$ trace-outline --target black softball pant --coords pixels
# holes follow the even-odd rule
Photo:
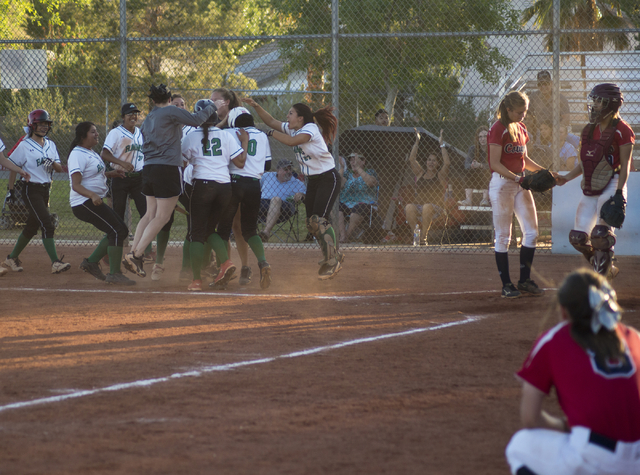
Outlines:
[[[210,235],[214,233],[223,213],[227,207],[231,198],[231,183],[221,183],[211,180],[194,179],[192,185],[192,192],[189,207],[189,216],[188,216],[190,231],[187,238],[191,242],[196,242],[205,243]]]
[[[142,193],[142,174],[135,176],[130,176],[122,178],[113,178],[111,186],[112,190],[113,209],[120,218],[124,220],[126,208],[129,196],[133,200],[140,217],[145,215],[147,207],[146,198]]]
[[[28,211],[28,217],[22,233],[25,238],[32,239],[36,234],[40,228],[42,231],[42,239],[54,238],[55,227],[48,209],[50,192],[50,184],[42,184],[26,182],[22,192],[24,201]]]
[[[128,237],[129,230],[123,220],[118,216],[114,210],[104,203],[97,206],[93,204],[92,199],[88,199],[80,205],[72,207],[73,214],[80,220],[91,224],[101,231],[106,233],[108,240],[109,246],[122,247],[126,238]]]
[[[308,177],[307,192],[304,200],[307,218],[316,215],[324,218],[330,221],[330,214],[337,199],[340,193],[341,182],[338,173],[335,168],[321,174]]]
[[[230,202],[222,216],[221,220],[218,226],[218,233],[223,240],[229,240],[232,228],[233,221],[239,206],[241,213],[241,228],[243,238],[247,241],[252,237],[257,235],[257,222],[260,209],[261,195],[261,191],[260,180],[248,177],[232,176],[231,188],[232,192]]]

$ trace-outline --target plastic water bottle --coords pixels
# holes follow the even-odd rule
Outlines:
[[[420,244],[420,228],[419,224],[416,224],[413,235],[413,245],[414,247],[418,247]]]

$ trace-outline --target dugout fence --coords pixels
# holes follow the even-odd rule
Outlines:
[[[341,229],[338,205],[333,220],[347,248],[358,249],[464,252],[493,251],[491,203],[486,200],[489,174],[481,135],[492,124],[499,101],[510,91],[537,92],[539,72],[550,71],[550,109],[535,123],[526,121],[531,130],[530,155],[540,163],[560,172],[571,167],[571,148],[586,120],[586,96],[595,83],[617,81],[626,96],[621,116],[640,133],[640,13],[636,7],[601,1],[595,12],[588,10],[589,2],[504,0],[423,2],[412,0],[377,2],[366,0],[317,1],[275,0],[220,2],[101,2],[94,0],[85,2],[41,2],[32,9],[26,1],[0,6],[0,135],[9,151],[21,137],[29,111],[45,107],[55,120],[51,134],[65,163],[76,123],[89,119],[98,125],[102,140],[117,123],[122,102],[134,102],[145,112],[150,109],[146,95],[149,85],[162,82],[183,96],[189,109],[215,87],[226,87],[260,102],[274,117],[284,120],[289,107],[296,102],[308,102],[313,109],[333,105],[339,118],[339,133],[332,149],[337,165],[349,175],[351,156],[356,154],[377,180],[372,193],[357,187],[340,198],[346,204],[372,201],[355,228],[349,218]],[[441,129],[450,162],[436,198],[438,211],[430,225],[425,246],[413,246],[413,228],[407,223],[406,204],[418,203],[409,156],[419,131],[418,163],[426,169],[430,154],[444,162],[438,139]],[[98,231],[74,218],[68,203],[69,183],[65,174],[54,174],[50,209],[58,215],[57,240],[80,245],[100,239]],[[542,252],[551,252],[551,193],[536,197],[540,230],[539,247]],[[315,247],[304,226],[304,206],[299,206],[295,241],[278,233],[268,240],[268,247]],[[0,243],[12,244],[21,231],[21,222],[4,205],[0,217]],[[294,171],[299,172],[292,149],[270,139],[274,166],[282,159],[294,161]],[[176,213],[170,244],[179,245],[186,234],[186,219]],[[10,173],[0,170],[0,189],[6,189]],[[129,218],[133,230],[139,218],[134,210]],[[567,100],[569,115],[563,113],[561,96]],[[514,223],[514,247],[519,237],[518,225]]]

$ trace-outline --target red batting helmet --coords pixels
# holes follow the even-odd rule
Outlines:
[[[609,114],[615,114],[619,109],[623,101],[623,96],[617,84],[608,83],[604,83],[595,86],[589,94],[588,99],[589,123],[594,124],[599,122],[606,118]],[[601,104],[600,108],[594,107]]]
[[[49,124],[49,130],[47,133],[51,130],[52,120],[49,114],[46,110],[41,109],[37,109],[32,111],[29,115],[27,124],[32,134],[35,129],[35,124],[44,122]]]

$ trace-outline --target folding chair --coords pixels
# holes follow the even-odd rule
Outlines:
[[[283,243],[300,242],[300,234],[299,229],[300,217],[300,207],[303,202],[294,202],[294,211],[292,215],[284,218],[281,216],[271,230],[270,239],[274,238]],[[260,232],[266,226],[266,215],[260,214],[258,222],[258,228]]]

